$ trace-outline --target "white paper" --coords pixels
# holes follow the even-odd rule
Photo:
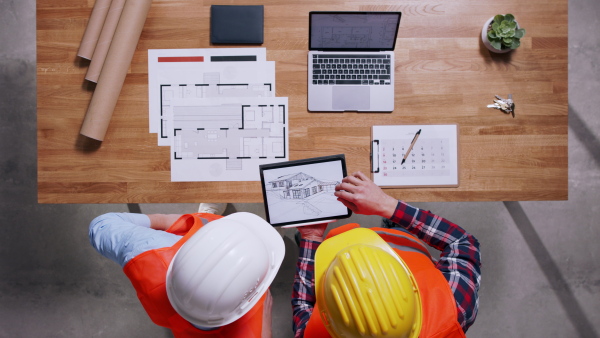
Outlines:
[[[378,149],[372,153],[373,169],[374,167],[373,180],[380,187],[415,186],[458,186],[459,182],[458,169],[458,125],[391,125],[387,126],[372,126],[373,147]],[[410,147],[415,135],[420,129],[421,132],[414,145],[408,154],[404,163],[402,161]]]
[[[266,48],[211,48],[207,49],[148,49],[149,106],[149,128],[151,133],[159,133],[160,123],[158,118],[160,113],[160,89],[158,75],[160,70],[165,71],[174,70],[193,71],[197,69],[202,69],[219,62],[211,62],[211,56],[235,56],[252,55],[256,57],[256,61],[244,61],[248,63],[262,62],[266,61]],[[203,57],[203,62],[159,62],[159,57]]]
[[[169,119],[174,101],[201,101],[205,105],[227,98],[275,97],[275,64],[272,60],[261,62],[224,62],[212,63],[204,67],[196,67],[188,69],[158,69],[159,107],[159,115],[157,119],[159,125],[157,134],[159,146],[167,146],[171,144],[169,139],[170,135],[167,131],[171,129]]]
[[[171,181],[260,181],[260,175],[258,165],[263,164],[280,162],[289,160],[288,117],[288,97],[240,98],[229,97],[209,100],[203,99],[174,99],[172,113],[171,160]]]

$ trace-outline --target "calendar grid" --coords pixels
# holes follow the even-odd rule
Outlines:
[[[449,146],[449,140],[442,138],[437,138],[433,139],[428,139],[418,140],[406,160],[404,164],[401,164],[412,139],[388,139],[380,140],[380,149],[382,160],[382,174],[385,176],[391,176],[395,177],[404,176],[441,176],[449,174],[450,157],[448,152]]]
[[[457,125],[431,125],[429,126],[373,126],[373,133],[377,164],[373,170],[375,182],[383,186],[458,185],[457,162]],[[423,131],[410,150],[410,146],[416,131],[422,128]],[[401,162],[408,150],[409,152],[404,163]]]

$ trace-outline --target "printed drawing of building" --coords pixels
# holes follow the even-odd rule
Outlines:
[[[324,192],[332,192],[335,190],[335,186],[341,182],[335,181],[321,181],[309,175],[308,175],[301,172],[282,176],[274,180],[267,182],[267,186],[266,189],[272,192],[276,192],[280,198],[287,199],[305,199]]]

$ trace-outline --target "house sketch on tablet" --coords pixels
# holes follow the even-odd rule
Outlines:
[[[317,217],[330,207],[332,203],[339,203],[333,194],[335,190],[335,186],[340,183],[339,181],[321,180],[301,172],[285,175],[264,183],[270,210],[277,210],[277,214],[303,214],[304,216]]]

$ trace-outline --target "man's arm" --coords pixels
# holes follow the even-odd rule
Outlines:
[[[182,237],[155,229],[166,229],[170,226],[169,222],[174,218],[176,220],[179,215],[150,215],[127,213],[108,213],[97,217],[90,223],[89,230],[89,238],[92,245],[99,253],[123,266],[131,259],[139,254],[148,250],[171,246]]]
[[[465,332],[474,323],[478,309],[478,295],[481,279],[481,262],[479,244],[478,240],[459,226],[428,211],[418,209],[400,201],[397,206],[396,210],[390,220],[408,230],[429,245],[441,251],[440,258],[435,265],[442,273],[449,283],[457,305],[458,321]]]
[[[370,215],[377,215],[387,218],[401,226],[417,236],[430,246],[442,251],[440,258],[436,266],[446,278],[454,294],[458,312],[458,320],[465,332],[476,318],[478,306],[478,292],[481,278],[480,271],[480,257],[479,244],[476,238],[457,225],[428,211],[422,211],[392,197],[386,194],[365,175],[361,172],[357,172],[343,179],[341,184],[337,185],[335,194],[341,202],[356,213]]]
[[[301,237],[297,264],[293,287],[292,298],[293,320],[293,328],[296,338],[304,336],[304,331],[313,311],[314,305],[316,301],[314,281],[314,259],[316,251],[323,239],[327,224],[318,224],[313,226],[298,227]]]

